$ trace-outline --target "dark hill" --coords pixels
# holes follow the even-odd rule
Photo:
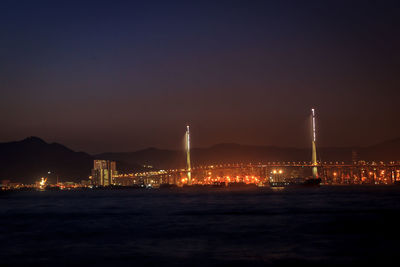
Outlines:
[[[117,161],[124,162],[128,165],[137,164],[141,166],[152,166],[158,168],[176,168],[184,166],[185,160],[185,155],[183,151],[169,150],[160,149],[154,148],[150,148],[141,150],[134,152],[112,153],[106,153],[95,155],[95,158],[102,159],[116,160]]]
[[[93,164],[93,157],[83,152],[75,152],[58,143],[54,143],[50,144],[37,137],[30,137],[20,141],[5,143],[0,143],[0,180],[4,179],[8,179],[14,182],[31,183],[38,180],[41,176],[47,176],[52,183],[56,180],[56,176],[65,181],[79,181],[88,177],[91,168]],[[52,174],[48,175],[49,170]]]
[[[212,146],[208,148],[195,148],[191,150],[192,165],[235,163],[248,163],[288,161],[305,161],[309,162],[311,159],[311,148],[285,148],[270,146],[255,146],[226,143]],[[400,160],[400,139],[396,139],[367,147],[330,147],[318,149],[318,158],[322,161],[337,161],[352,162],[352,157],[353,151],[357,151],[357,160],[378,161],[393,161]],[[100,158],[117,160],[129,163],[136,163],[142,165],[151,165],[157,168],[162,168],[166,169],[173,168],[185,168],[185,156],[184,151],[170,150],[165,150],[153,148],[133,152],[117,153],[106,153],[95,156]]]
[[[93,156],[82,152],[75,152],[60,144],[56,143],[49,144],[37,137],[30,137],[21,141],[0,143],[0,180],[7,179],[17,182],[31,183],[46,175],[49,170],[53,173],[48,177],[51,182],[55,181],[57,176],[63,181],[80,181],[87,178],[93,165],[93,159],[108,159],[117,161],[117,169],[123,172],[143,170],[142,165],[151,165],[156,169],[185,168],[185,151],[150,148],[134,152],[116,153],[105,153]],[[310,161],[311,155],[311,148],[283,148],[271,146],[255,146],[228,143],[216,145],[208,148],[194,148],[191,152],[193,166],[208,164],[239,163],[250,163],[281,161]],[[395,139],[371,146],[365,147],[323,148],[318,149],[319,158],[323,161],[340,161],[351,162],[353,150],[357,151],[359,160],[376,161],[395,161],[400,160],[400,139]]]
[[[389,140],[375,145],[360,149],[360,154],[362,159],[380,161],[378,160],[387,161],[395,161],[400,160],[400,138],[396,138],[398,139]]]
[[[23,140],[5,143],[0,143],[0,180],[10,180],[13,182],[17,182],[31,184],[40,179],[40,177],[46,176],[52,184],[56,181],[58,175],[60,181],[73,181],[77,182],[88,179],[92,168],[95,157],[83,152],[76,152],[58,143],[48,143],[37,137],[29,137]],[[142,170],[140,166],[134,163],[125,163],[117,159],[117,169],[124,172]],[[47,171],[51,172],[50,176]]]
[[[282,148],[270,146],[258,146],[242,145],[229,143],[225,143],[206,148],[192,148],[191,155],[193,165],[223,164],[226,163],[253,163],[273,161],[309,161],[311,157],[311,149],[286,148]],[[123,161],[131,163],[137,163],[141,165],[151,165],[157,168],[184,168],[186,159],[184,151],[168,150],[151,148],[134,152],[120,153],[107,153],[96,155],[96,157]],[[341,151],[335,153],[340,159],[345,153]],[[351,148],[349,154],[347,158],[351,158]]]

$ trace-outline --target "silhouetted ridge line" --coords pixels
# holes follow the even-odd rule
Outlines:
[[[52,172],[49,178],[50,182],[58,176],[62,180],[74,181],[78,182],[88,177],[93,164],[93,159],[108,159],[117,161],[117,169],[121,172],[130,172],[144,170],[151,166],[156,169],[185,168],[185,158],[183,150],[170,150],[151,147],[133,152],[111,153],[104,153],[96,155],[90,155],[84,152],[76,152],[59,143],[49,143],[38,137],[32,136],[19,141],[0,143],[0,180],[7,179],[18,182],[31,183],[36,181],[42,176],[47,175],[48,170]],[[193,166],[209,164],[240,163],[258,163],[286,161],[310,161],[311,148],[297,148],[268,146],[243,145],[232,143],[220,143],[207,148],[192,148],[191,155]],[[377,161],[392,161],[400,160],[400,137],[367,147],[332,147],[319,149],[319,154],[322,161],[339,161],[352,162],[353,151],[356,151],[358,160]]]

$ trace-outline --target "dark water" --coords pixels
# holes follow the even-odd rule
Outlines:
[[[73,265],[100,266],[125,266],[162,265],[199,266],[222,265],[228,266],[291,265],[306,264],[315,266],[326,265],[396,265],[400,249],[400,187],[323,187],[314,189],[285,190],[277,192],[269,190],[237,191],[214,190],[201,192],[170,190],[154,191],[138,190],[70,192],[23,192],[0,195],[0,247],[0,266],[28,265],[54,266]]]

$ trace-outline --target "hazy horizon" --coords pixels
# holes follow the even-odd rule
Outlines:
[[[151,146],[171,149],[180,147],[186,124],[191,124],[193,146],[207,146],[223,142],[299,147],[308,147],[308,118],[311,108],[316,108],[318,121],[318,143],[322,146],[365,146],[400,136],[397,102],[399,95],[400,29],[399,1],[370,2],[360,1],[223,1],[148,1],[144,3],[117,1],[39,1],[4,1],[0,13],[0,31],[2,38],[0,45],[0,87],[3,95],[0,101],[0,141],[16,140],[32,135],[59,142],[74,149],[92,152],[134,150]]]
[[[173,150],[177,151],[184,150],[183,146],[181,147],[171,148],[151,146],[143,147],[138,149],[124,150],[113,151],[99,150],[99,152],[93,152],[82,150],[76,149],[56,140],[52,141],[45,139],[39,136],[28,136],[21,139],[16,140],[4,141],[0,141],[0,145],[2,143],[19,142],[29,138],[38,138],[49,144],[56,143],[64,146],[76,152],[82,152],[86,153],[90,155],[94,155],[106,153],[124,153],[135,152],[139,151],[153,148],[161,150]],[[311,145],[302,147],[290,146],[265,145],[255,144],[247,144],[231,142],[221,142],[210,145],[206,146],[192,146],[192,149],[205,149],[220,145],[237,145],[244,146],[265,147],[289,148],[296,149],[311,149]],[[331,148],[357,148],[368,147],[380,144],[384,142],[392,141],[400,139],[400,138],[395,138],[393,139],[384,140],[378,143],[375,143],[363,146],[359,146],[355,145],[351,146],[319,146],[318,148],[322,149]]]

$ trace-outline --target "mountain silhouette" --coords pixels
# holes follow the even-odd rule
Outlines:
[[[236,163],[259,163],[272,162],[295,161],[304,161],[309,162],[311,159],[311,148],[298,148],[267,146],[242,145],[233,143],[222,143],[206,148],[193,148],[191,151],[192,166],[215,164]],[[335,162],[337,161],[351,163],[353,159],[357,160],[374,161],[395,161],[400,160],[400,138],[395,140],[386,141],[376,145],[365,147],[324,147],[318,149],[318,160],[324,162]],[[185,168],[185,152],[177,150],[168,150],[152,148],[132,152],[116,153],[104,153],[95,156],[99,158],[109,159],[122,161],[128,163],[136,163],[142,165],[150,165],[156,168],[162,168],[166,169],[175,168]]]
[[[21,141],[4,143],[0,143],[0,179],[8,179],[14,182],[29,183],[33,183],[45,175],[50,182],[56,182],[57,176],[65,181],[79,181],[88,177],[93,163],[93,157],[86,153],[73,151],[62,145],[57,143],[48,144],[43,140],[37,137],[29,137]],[[49,170],[52,173],[48,174]]]
[[[29,137],[24,140],[4,143],[0,143],[0,180],[11,180],[11,181],[31,184],[45,176],[53,183],[58,177],[60,181],[70,181],[79,182],[89,177],[93,164],[93,159],[105,159],[117,161],[117,169],[121,172],[132,172],[144,170],[144,166],[151,166],[155,169],[185,168],[186,159],[184,150],[173,150],[150,148],[133,152],[113,153],[105,153],[92,155],[82,152],[76,152],[58,143],[48,143],[37,137]],[[224,143],[205,148],[193,148],[191,152],[192,166],[215,164],[236,163],[257,163],[291,161],[304,161],[309,162],[311,158],[311,148],[299,148],[243,145],[231,143]],[[352,162],[355,151],[358,160],[375,161],[400,161],[400,138],[366,147],[340,147],[318,148],[318,159],[323,162],[336,161]]]

